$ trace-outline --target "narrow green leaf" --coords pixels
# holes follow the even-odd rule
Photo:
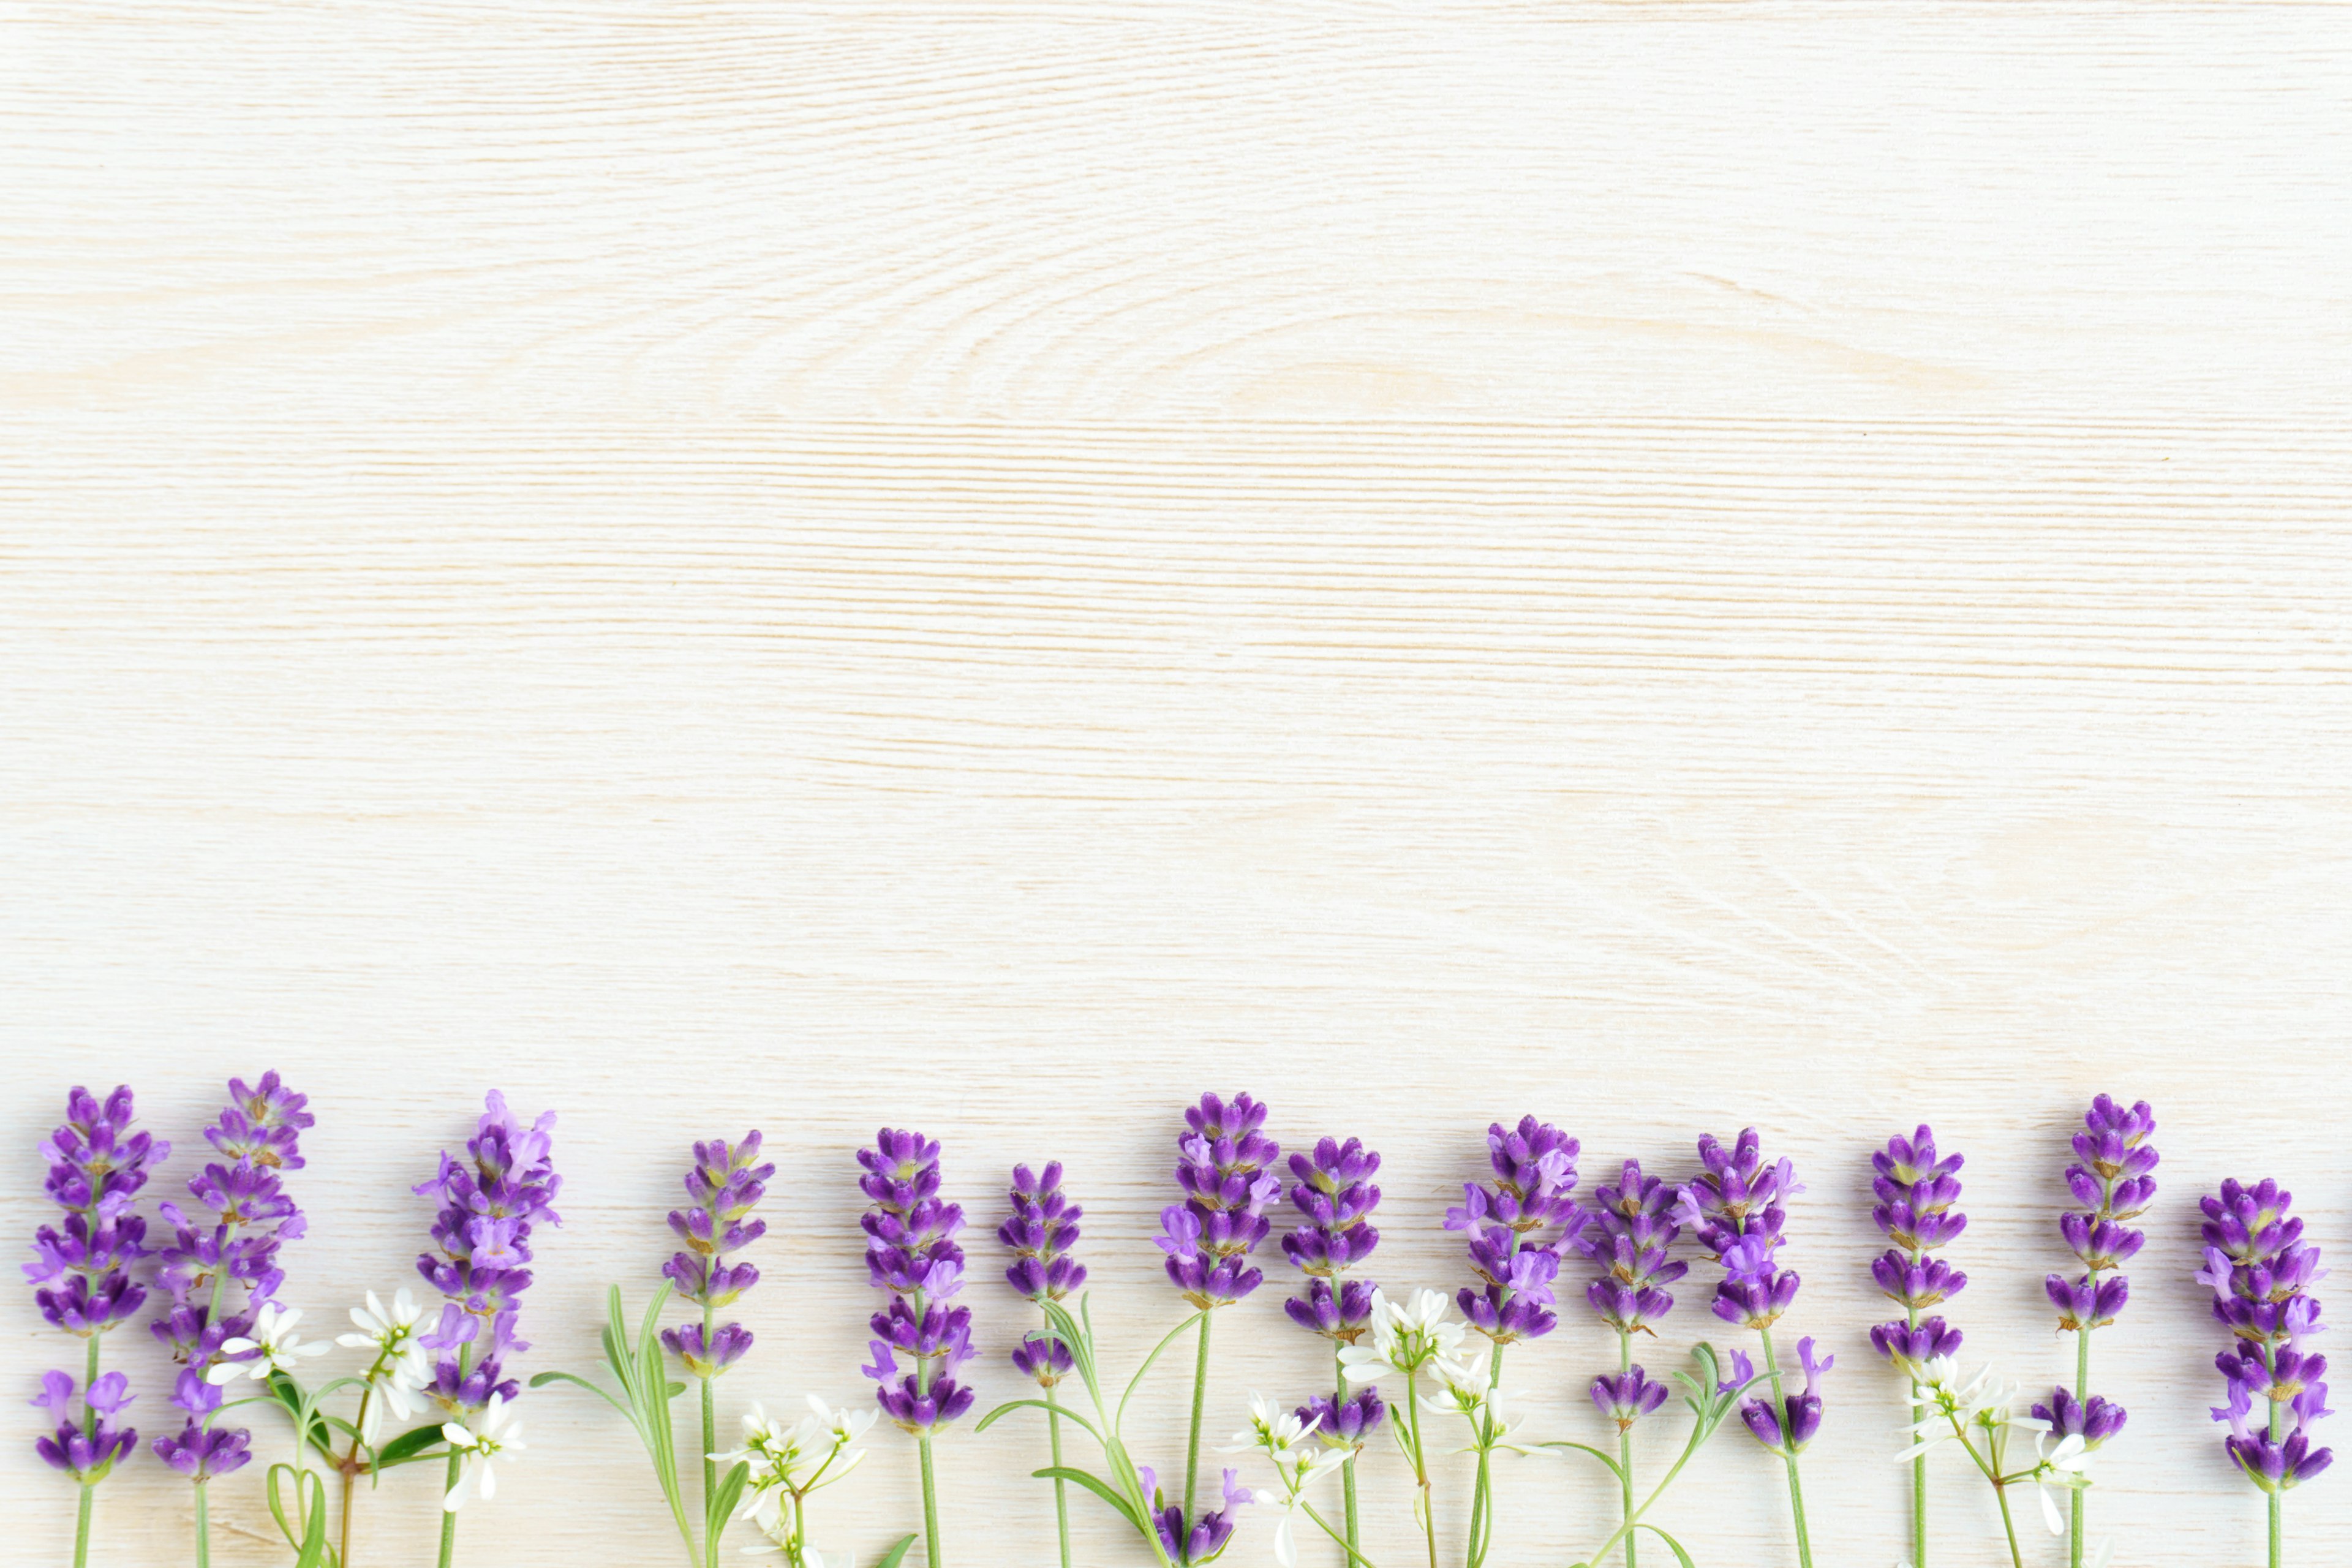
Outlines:
[[[1034,1408],[1051,1412],[1053,1415],[1073,1422],[1101,1441],[1100,1434],[1093,1425],[1075,1410],[1067,1406],[1049,1404],[1043,1399],[1024,1398],[1007,1402],[988,1412],[975,1426],[974,1432],[985,1431],[991,1424],[1008,1413],[1020,1408]]]
[[[1157,1360],[1186,1330],[1204,1322],[1209,1310],[1199,1309],[1163,1338],[1148,1356],[1129,1382],[1120,1399],[1118,1408],[1110,1424],[1112,1431],[1122,1429],[1124,1411],[1136,1390]]]
[[[1554,1440],[1533,1445],[1533,1447],[1574,1450],[1590,1456],[1603,1464],[1612,1475],[1622,1479],[1622,1473],[1616,1460],[1602,1451],[1583,1444],[1566,1440]]]
[[[898,1540],[877,1563],[876,1568],[899,1568],[918,1537],[911,1533]]]
[[[294,1568],[319,1568],[331,1552],[327,1542],[328,1514],[324,1485],[315,1472],[304,1472],[298,1489],[305,1492],[301,1500],[307,1522]]]
[[[715,1561],[719,1541],[748,1482],[751,1472],[748,1463],[739,1461],[728,1470],[712,1495],[706,1511],[705,1532],[708,1559]]]
[[[602,1387],[574,1374],[558,1371],[551,1371],[534,1374],[529,1381],[529,1386],[535,1390],[557,1383],[570,1384],[593,1394],[628,1418],[635,1420],[635,1414],[630,1408]]]
[[[441,1425],[426,1425],[405,1432],[382,1446],[377,1451],[376,1469],[388,1468],[424,1457],[426,1450],[445,1442]]]
[[[1091,1473],[1066,1467],[1049,1467],[1032,1473],[1037,1478],[1070,1481],[1090,1490],[1108,1503],[1140,1534],[1148,1528],[1129,1500]],[[1150,1539],[1158,1539],[1154,1531]]]
[[[1661,1529],[1645,1521],[1635,1526],[1637,1531],[1647,1530],[1664,1542],[1673,1552],[1682,1568],[1695,1568],[1694,1560],[1675,1539]]]

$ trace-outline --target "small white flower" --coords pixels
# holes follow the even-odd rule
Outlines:
[[[1440,1292],[1420,1289],[1402,1305],[1390,1300],[1376,1289],[1371,1300],[1370,1344],[1361,1340],[1340,1350],[1341,1374],[1351,1384],[1370,1383],[1393,1372],[1411,1375],[1433,1361],[1460,1362],[1466,1326],[1457,1321],[1446,1321],[1449,1300]]]
[[[1283,1457],[1299,1445],[1319,1423],[1302,1423],[1294,1412],[1285,1409],[1254,1393],[1250,1397],[1252,1429],[1235,1434],[1231,1444],[1218,1448],[1219,1453],[1240,1453],[1262,1448],[1279,1462]]]
[[[739,1461],[751,1466],[746,1487],[734,1518],[752,1520],[762,1531],[772,1533],[782,1518],[786,1495],[802,1493],[837,1482],[861,1461],[866,1450],[851,1447],[875,1423],[875,1412],[832,1408],[813,1394],[806,1399],[813,1413],[788,1426],[755,1403],[741,1419],[743,1440],[737,1448],[712,1458],[722,1470]]]
[[[1895,1456],[1897,1462],[1906,1462],[1957,1436],[1971,1425],[1989,1430],[2012,1423],[2014,1389],[1997,1378],[1990,1363],[1965,1385],[1955,1387],[1949,1378],[1923,1386],[1906,1398],[1920,1412],[1904,1433],[1913,1441]]]
[[[460,1478],[445,1496],[444,1510],[453,1513],[477,1494],[487,1502],[495,1496],[498,1462],[511,1462],[511,1457],[526,1448],[521,1440],[521,1423],[512,1420],[512,1409],[499,1394],[492,1394],[486,1406],[473,1415],[470,1425],[446,1424],[441,1430],[451,1449],[464,1457]]]
[[[221,1386],[241,1375],[263,1381],[274,1371],[290,1374],[298,1370],[300,1358],[323,1354],[331,1348],[323,1343],[302,1344],[292,1326],[303,1316],[299,1309],[282,1309],[277,1302],[265,1303],[256,1315],[250,1336],[233,1336],[223,1342],[219,1352],[225,1358],[257,1352],[250,1361],[219,1361],[206,1370],[206,1382]]]
[[[2045,1521],[2053,1535],[2064,1535],[2068,1524],[2057,1500],[2058,1494],[2074,1490],[2078,1478],[2085,1477],[2090,1457],[2082,1434],[2070,1435],[2049,1447],[2046,1430],[2036,1437],[2038,1463],[2032,1475],[2038,1487]]]
[[[373,1350],[380,1365],[371,1369],[362,1424],[362,1439],[373,1447],[382,1435],[387,1411],[405,1420],[424,1409],[424,1402],[415,1396],[432,1378],[431,1363],[418,1342],[423,1313],[410,1289],[398,1289],[388,1310],[373,1290],[367,1292],[365,1306],[350,1309],[350,1317],[359,1332],[338,1335],[335,1343],[345,1348]]]

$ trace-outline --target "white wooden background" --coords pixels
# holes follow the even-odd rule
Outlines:
[[[2327,1247],[2350,1247],[2347,942],[2352,15],[2327,5],[1213,3],[17,4],[1,20],[0,1004],[8,1235],[41,1217],[35,1150],[72,1082],[132,1082],[181,1181],[223,1079],[276,1065],[313,1097],[288,1298],[321,1319],[408,1278],[427,1206],[408,1194],[494,1087],[560,1116],[567,1226],[546,1238],[520,1370],[587,1369],[604,1283],[650,1287],[688,1140],[761,1125],[782,1163],[730,1403],[866,1397],[852,1148],[884,1121],[940,1134],[973,1226],[984,1399],[1021,1392],[1001,1352],[1025,1318],[987,1279],[996,1196],[1013,1159],[1067,1161],[1108,1334],[1127,1360],[1178,1314],[1148,1240],[1182,1103],[1205,1088],[1265,1095],[1283,1142],[1358,1133],[1385,1152],[1382,1276],[1399,1286],[1461,1279],[1439,1219],[1495,1119],[1536,1110],[1581,1136],[1590,1176],[1628,1152],[1682,1172],[1695,1134],[1755,1121],[1808,1177],[1790,1254],[1809,1282],[1790,1323],[1837,1349],[1827,1429],[1805,1459],[1823,1564],[1891,1563],[1905,1535],[1895,1384],[1868,1352],[1866,1150],[1922,1117],[1969,1154],[1969,1342],[2031,1384],[2066,1364],[2042,1298],[2068,1122],[2096,1089],[2158,1103],[2165,1188],[2128,1318],[2100,1340],[2098,1379],[2134,1415],[2100,1469],[2095,1521],[2124,1567],[2255,1561],[2261,1509],[2221,1456],[2192,1201],[2226,1173],[2286,1178]],[[461,1529],[461,1562],[635,1565],[674,1552],[630,1436],[580,1398],[532,1395],[527,1468]],[[1030,1426],[943,1446],[955,1563],[1045,1563],[1052,1518]],[[1790,1563],[1777,1468],[1734,1428],[1658,1515],[1709,1564]],[[1586,1471],[1528,1460],[1505,1468],[1498,1568],[1559,1563],[1605,1530],[1607,1498]],[[1273,1285],[1220,1322],[1214,1432],[1234,1429],[1245,1392],[1307,1393],[1320,1348],[1282,1319]],[[144,1458],[103,1490],[97,1562],[185,1562],[188,1489]],[[13,1563],[62,1563],[72,1514],[19,1405],[0,1467]],[[1596,1436],[1582,1385],[1612,1347],[1576,1309],[1509,1369],[1555,1433]],[[916,1521],[910,1450],[890,1440],[824,1515],[824,1540],[869,1554]],[[435,1489],[410,1471],[365,1505],[361,1564],[425,1560]],[[1940,1563],[1996,1563],[1990,1499],[1943,1466]],[[2291,1500],[2301,1562],[2352,1552],[2352,1473]],[[216,1488],[223,1566],[275,1562],[255,1470]],[[70,1354],[16,1290],[3,1308],[12,1388]],[[1377,1559],[1410,1561],[1399,1467],[1370,1461]],[[1181,1372],[1138,1428],[1149,1457],[1180,1462]],[[166,1384],[138,1331],[115,1338],[154,1429]],[[1695,1279],[1653,1369],[1714,1327]],[[1081,1507],[1087,1563],[1141,1560]],[[1269,1560],[1262,1518],[1232,1560]]]

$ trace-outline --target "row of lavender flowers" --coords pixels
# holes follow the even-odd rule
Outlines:
[[[1799,1341],[1795,1387],[1772,1340],[1801,1284],[1778,1260],[1796,1179],[1790,1161],[1765,1161],[1755,1131],[1698,1141],[1699,1170],[1671,1184],[1632,1162],[1580,1201],[1577,1141],[1533,1116],[1489,1131],[1490,1181],[1470,1184],[1444,1223],[1465,1237],[1470,1284],[1387,1294],[1361,1273],[1378,1247],[1379,1156],[1350,1138],[1283,1158],[1248,1094],[1191,1108],[1159,1240],[1169,1279],[1192,1308],[1118,1390],[1098,1358],[1075,1248],[1083,1211],[1062,1190],[1060,1164],[1016,1169],[998,1238],[1012,1258],[1005,1279],[1041,1313],[1011,1358],[1039,1391],[986,1414],[1044,1413],[1065,1568],[1072,1488],[1114,1509],[1160,1563],[1205,1564],[1228,1548],[1242,1505],[1278,1507],[1275,1554],[1293,1563],[1300,1532],[1326,1536],[1343,1563],[1371,1568],[1360,1529],[1359,1458],[1382,1430],[1404,1459],[1431,1568],[1441,1552],[1429,1419],[1458,1423],[1475,1464],[1459,1555],[1479,1568],[1492,1549],[1496,1454],[1580,1454],[1607,1468],[1622,1498],[1616,1526],[1581,1562],[1635,1561],[1640,1531],[1688,1557],[1649,1512],[1730,1414],[1785,1465],[1797,1558],[1811,1568],[1799,1457],[1821,1427],[1826,1357]],[[172,1240],[152,1250],[133,1201],[170,1147],[134,1128],[131,1091],[70,1094],[67,1122],[44,1147],[61,1223],[40,1227],[28,1273],[46,1319],[88,1342],[83,1379],[49,1372],[36,1400],[56,1425],[39,1452],[80,1484],[76,1564],[86,1563],[93,1489],[136,1447],[125,1374],[100,1370],[101,1337],[163,1296],[150,1327],[181,1368],[170,1399],[181,1424],[149,1448],[195,1484],[195,1561],[208,1563],[207,1483],[248,1463],[253,1436],[227,1413],[264,1404],[290,1423],[292,1459],[267,1467],[266,1494],[299,1568],[349,1563],[357,1483],[414,1462],[445,1464],[442,1568],[452,1563],[457,1513],[522,1446],[507,1375],[535,1225],[555,1224],[551,1113],[526,1126],[494,1092],[474,1139],[415,1190],[440,1205],[418,1271],[445,1300],[430,1321],[407,1289],[352,1311],[363,1372],[306,1388],[299,1311],[280,1305],[279,1249],[304,1229],[284,1178],[300,1168],[308,1102],[271,1075],[237,1081],[207,1139],[216,1157],[186,1183],[197,1210],[160,1204]],[[2010,1494],[2032,1489],[2080,1568],[2091,1456],[2124,1428],[2125,1412],[2090,1388],[2090,1336],[2121,1314],[2155,1187],[2154,1115],[2100,1096],[2084,1117],[2059,1233],[2082,1267],[2047,1289],[2077,1348],[2076,1375],[2023,1415],[1990,1369],[1962,1375],[1960,1331],[1943,1314],[1968,1279],[1937,1255],[1962,1236],[1958,1154],[1940,1153],[1927,1127],[1874,1154],[1875,1219],[1889,1243],[1872,1277],[1902,1313],[1869,1337],[1911,1384],[1914,1563],[1927,1561],[1929,1454],[1949,1444],[1996,1492],[2011,1561],[2023,1568]],[[713,1568],[729,1523],[749,1519],[793,1568],[825,1568],[809,1536],[809,1499],[854,1467],[874,1415],[824,1405],[789,1424],[753,1405],[731,1450],[719,1442],[714,1383],[753,1348],[750,1330],[720,1317],[760,1277],[741,1254],[765,1234],[753,1213],[773,1174],[758,1134],[696,1145],[664,1283],[632,1323],[614,1286],[604,1340],[610,1384],[549,1372],[604,1399],[637,1431],[690,1561]],[[2205,1282],[2232,1341],[2221,1357],[2228,1454],[2268,1499],[2273,1563],[2281,1556],[2280,1496],[2329,1465],[2308,1429],[2326,1413],[2314,1248],[2273,1181],[2204,1198]],[[868,1272],[888,1299],[870,1321],[877,1409],[918,1440],[928,1563],[944,1561],[931,1442],[974,1405],[961,1207],[942,1198],[938,1143],[888,1129],[859,1154]],[[1329,1387],[1288,1408],[1259,1399],[1232,1448],[1269,1462],[1276,1489],[1253,1490],[1229,1468],[1212,1497],[1200,1492],[1213,1314],[1264,1284],[1255,1258],[1286,1194],[1298,1219],[1279,1244],[1303,1280],[1287,1315],[1333,1346]],[[1618,1338],[1617,1365],[1591,1380],[1614,1447],[1533,1439],[1502,1384],[1506,1351],[1555,1328],[1561,1271],[1575,1258],[1591,1268],[1585,1300]],[[1633,1355],[1672,1309],[1685,1233],[1717,1268],[1713,1314],[1756,1338],[1757,1356],[1701,1342],[1678,1382],[1693,1418],[1680,1454],[1646,1492],[1635,1485],[1634,1431],[1672,1395]],[[1127,1403],[1162,1352],[1190,1334],[1196,1351],[1181,1481],[1135,1461],[1121,1433]],[[699,1509],[690,1508],[671,1412],[677,1369],[700,1387]],[[1069,1462],[1067,1434],[1081,1433],[1097,1458]],[[661,1326],[673,1297],[693,1310],[678,1327]],[[880,1560],[894,1568],[915,1543],[911,1532]],[[1075,1377],[1088,1408],[1064,1399]]]

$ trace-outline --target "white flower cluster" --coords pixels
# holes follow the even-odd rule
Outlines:
[[[411,1290],[399,1289],[388,1311],[374,1291],[367,1292],[365,1306],[350,1310],[350,1319],[359,1331],[337,1336],[338,1346],[374,1351],[374,1362],[366,1374],[368,1394],[363,1400],[360,1422],[362,1440],[373,1447],[380,1439],[387,1410],[405,1421],[425,1408],[420,1394],[433,1375],[430,1360],[418,1342],[422,1311]]]

